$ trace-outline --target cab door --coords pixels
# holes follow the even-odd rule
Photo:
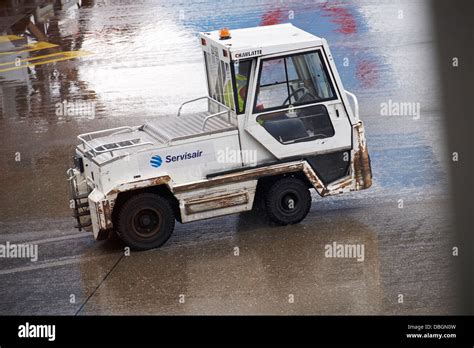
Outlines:
[[[279,159],[283,159],[296,156],[313,155],[346,150],[352,147],[351,123],[344,105],[345,95],[342,99],[340,93],[345,93],[340,83],[338,89],[335,81],[340,81],[338,75],[334,76],[332,70],[328,68],[327,58],[322,47],[292,54],[267,56],[258,59],[257,68],[257,75],[254,81],[252,101],[252,110],[248,115],[245,128],[253,137]]]

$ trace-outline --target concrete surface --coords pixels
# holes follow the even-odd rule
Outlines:
[[[92,51],[90,56],[3,72],[0,65],[0,134],[1,140],[0,155],[0,243],[36,243],[40,254],[36,263],[26,259],[0,259],[0,314],[415,314],[457,314],[459,300],[455,278],[457,262],[453,254],[453,227],[446,167],[453,164],[444,147],[433,34],[429,19],[430,9],[428,1],[375,1],[341,2],[238,3],[191,2],[187,5],[154,1],[108,1],[99,6],[85,0],[81,9],[55,10],[45,34],[50,42],[59,46],[55,49],[26,52],[28,58],[64,51]],[[65,171],[71,163],[77,133],[124,125],[132,125],[176,111],[182,101],[206,94],[201,52],[194,32],[227,26],[231,28],[289,22],[328,40],[346,89],[358,95],[373,167],[374,185],[370,190],[321,200],[315,193],[311,212],[303,223],[288,227],[269,226],[264,218],[252,212],[184,225],[177,224],[174,235],[163,248],[124,256],[123,244],[116,240],[95,242],[90,233],[76,231],[69,211]],[[94,118],[55,115],[55,104],[64,101],[93,101],[96,106]],[[334,242],[365,245],[365,260],[325,257],[325,246]],[[390,101],[420,103],[420,115],[381,116],[381,105]],[[12,51],[11,43],[0,43],[0,52]],[[1,62],[10,62],[15,55],[0,55]]]

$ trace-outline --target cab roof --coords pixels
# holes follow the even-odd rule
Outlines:
[[[230,51],[231,60],[236,60],[277,53],[312,47],[321,46],[325,40],[296,27],[290,23],[282,24],[239,29],[230,29],[230,39],[220,39],[220,34],[219,30],[208,32],[200,33],[200,37],[206,41],[206,45],[201,39],[204,51],[208,42],[212,46]]]

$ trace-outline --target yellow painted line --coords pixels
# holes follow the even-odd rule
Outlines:
[[[4,52],[0,52],[0,56],[6,55],[10,55],[28,52],[45,49],[56,47],[58,47],[58,45],[47,42],[38,42],[38,43],[26,45],[22,47],[29,47],[28,49],[8,51]]]
[[[1,35],[0,38],[0,43],[5,42],[13,41],[18,40],[20,40],[24,38],[19,36],[13,35]]]
[[[31,61],[43,59],[58,56],[63,56],[69,52],[56,52],[58,53],[54,53],[45,55],[43,55],[22,59],[20,59],[13,61],[2,63],[0,63],[0,66],[13,65],[18,61],[21,62],[29,62]]]
[[[24,68],[37,66],[55,62],[57,62],[77,58],[92,55],[93,53],[85,51],[66,51],[68,52],[63,52],[46,55],[25,59],[20,61],[27,62],[46,58],[57,57],[57,58],[50,59],[34,63],[28,63],[23,65],[0,69],[0,72],[4,72],[16,70]],[[8,65],[12,63],[9,62],[1,65]]]

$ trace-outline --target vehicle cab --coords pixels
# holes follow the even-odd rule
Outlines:
[[[352,124],[357,121],[353,115],[341,82],[328,46],[325,40],[308,33],[289,24],[234,30],[224,37],[220,31],[201,34],[201,43],[205,58],[209,96],[230,108],[236,116],[241,132],[242,147],[258,148],[266,154],[259,153],[261,161],[274,158],[281,159],[308,154],[315,155],[319,153],[341,151],[352,147]]]

